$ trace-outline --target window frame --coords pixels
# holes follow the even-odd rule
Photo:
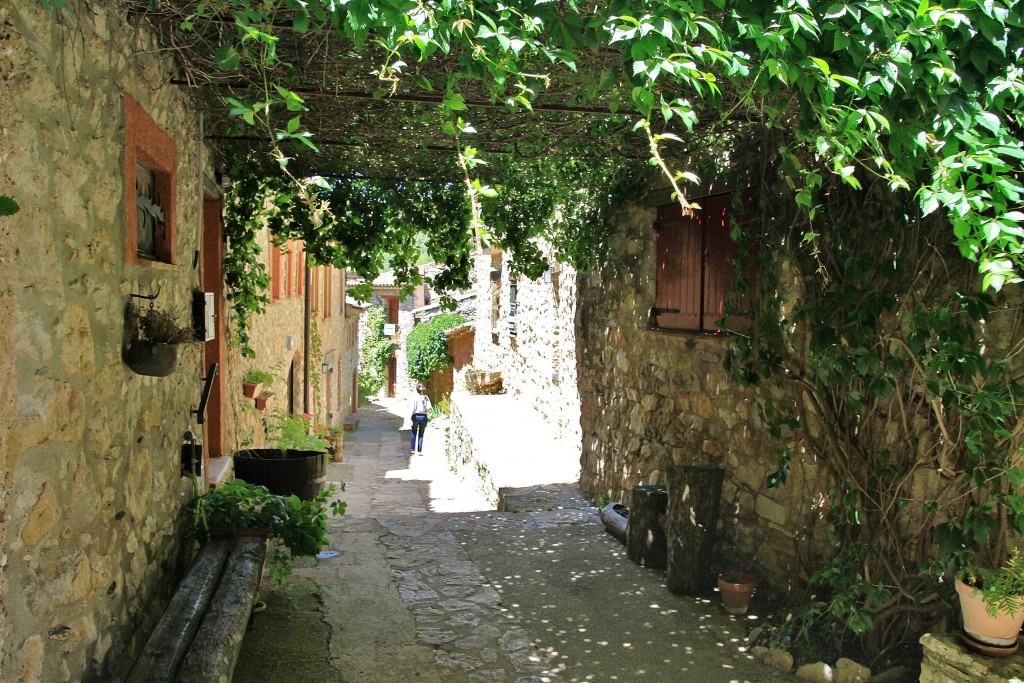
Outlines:
[[[127,263],[135,265],[173,265],[177,263],[176,242],[177,147],[173,139],[163,131],[137,101],[126,93],[122,93],[125,132],[124,171],[125,257]],[[155,192],[162,200],[160,205],[164,212],[164,229],[162,235],[154,235],[154,259],[138,253],[138,203],[137,186],[139,164],[152,174]]]

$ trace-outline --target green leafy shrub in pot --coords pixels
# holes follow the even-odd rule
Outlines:
[[[325,428],[315,424],[313,420],[313,415],[306,413],[289,415],[279,412],[275,412],[266,420],[266,431],[268,438],[274,447],[282,451],[295,450],[304,451],[327,452],[330,447],[329,436]]]
[[[1003,566],[995,568],[965,564],[956,577],[967,585],[980,591],[986,606],[986,610],[991,617],[1003,611],[1015,616],[1024,606],[1024,555],[1017,549]]]
[[[263,531],[269,541],[276,542],[271,552],[271,575],[279,584],[286,585],[292,571],[291,558],[305,556],[316,556],[327,544],[327,517],[345,514],[346,503],[330,499],[339,489],[333,483],[311,500],[302,500],[295,496],[281,496],[270,493],[266,487],[235,479],[217,488],[193,497],[185,507],[193,521],[196,537],[201,542],[214,538],[232,539],[245,529]]]
[[[166,311],[157,308],[151,304],[145,309],[141,309],[133,303],[129,303],[126,312],[126,330],[132,344],[141,343],[164,343],[168,344],[195,343],[199,342],[192,327],[179,325],[174,317]]]
[[[256,384],[269,387],[274,383],[274,377],[268,372],[256,369],[253,369],[248,372],[243,379],[243,383]]]

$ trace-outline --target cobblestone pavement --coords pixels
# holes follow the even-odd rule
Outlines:
[[[603,530],[596,510],[579,497],[573,485],[555,484],[508,492],[513,513],[493,511],[481,493],[467,491],[445,462],[442,430],[433,424],[427,429],[423,456],[409,454],[397,403],[363,408],[359,430],[346,436],[344,463],[331,465],[329,479],[346,482],[347,515],[331,521],[331,547],[337,557],[300,561],[293,591],[265,590],[268,610],[258,616],[243,645],[236,682],[347,681],[354,683],[425,681],[437,683],[567,681],[699,681],[703,683],[791,680],[761,665],[746,653],[744,638],[757,621],[728,617],[713,600],[674,596],[663,586],[663,574],[628,562],[623,546]]]

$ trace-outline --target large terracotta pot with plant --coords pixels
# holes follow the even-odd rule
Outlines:
[[[248,372],[243,379],[243,393],[246,398],[255,398],[257,393],[261,387],[269,387],[273,384],[274,378],[270,373],[261,370],[253,369]]]
[[[963,626],[962,639],[968,647],[992,656],[1010,656],[1019,650],[1019,636],[1024,620],[1024,556],[1016,551],[1006,564],[1001,568],[966,567],[960,573],[955,584],[960,603]]]

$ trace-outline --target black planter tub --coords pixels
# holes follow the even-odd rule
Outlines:
[[[325,487],[326,479],[328,453],[312,451],[289,450],[283,453],[278,449],[247,449],[234,453],[234,468],[236,477],[249,483],[266,486],[272,493],[280,495],[295,495],[304,500],[311,500]]]

